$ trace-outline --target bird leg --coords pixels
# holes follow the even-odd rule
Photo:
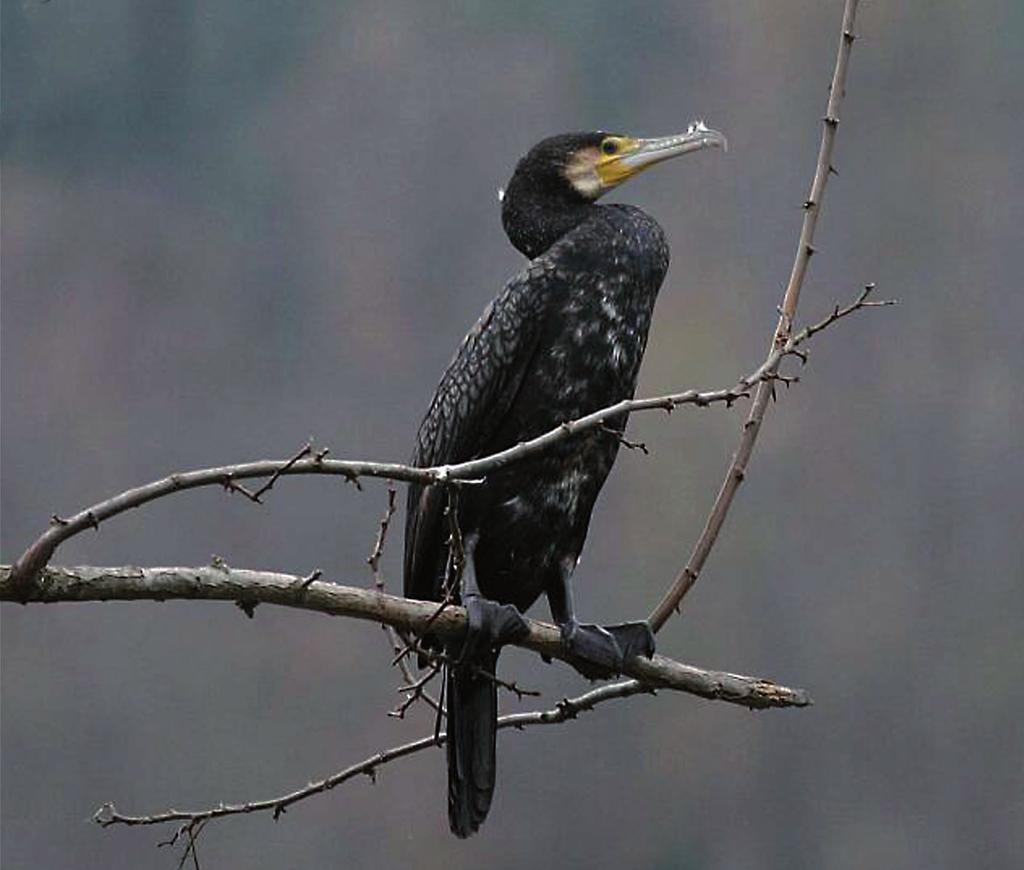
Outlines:
[[[553,620],[560,626],[563,646],[573,655],[572,666],[588,680],[607,679],[620,674],[625,661],[635,656],[652,657],[655,647],[654,635],[647,621],[637,621],[605,626],[581,623],[575,617],[572,583],[573,560],[571,565],[562,565],[560,585],[547,591]]]
[[[476,579],[472,555],[472,541],[466,541],[466,559],[461,580],[460,598],[467,614],[467,631],[458,664],[474,663],[484,658],[483,654],[506,644],[520,640],[530,633],[528,623],[513,604],[501,604],[482,595]]]

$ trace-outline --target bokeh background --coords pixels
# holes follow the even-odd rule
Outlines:
[[[501,234],[496,191],[529,145],[549,133],[596,127],[647,135],[677,131],[698,115],[729,135],[731,150],[665,165],[618,192],[658,216],[671,240],[674,261],[657,308],[640,393],[727,385],[761,361],[794,249],[836,46],[840,0],[588,2],[198,2],[194,0],[12,0],[2,5],[2,560],[10,563],[56,511],[62,514],[174,470],[291,454],[311,435],[336,456],[403,460],[437,378],[465,330],[522,260]],[[420,754],[295,808],[277,824],[263,817],[218,822],[202,836],[203,867],[322,867],[997,868],[1017,866],[1024,847],[1024,563],[1021,237],[1024,191],[1024,4],[917,3],[863,3],[836,159],[801,315],[815,319],[872,280],[901,307],[857,316],[816,341],[803,381],[771,410],[749,476],[704,577],[658,642],[667,655],[810,688],[814,708],[756,714],[675,694],[607,706],[565,727],[501,734],[499,793],[482,834],[460,843],[446,832],[442,753]],[[136,812],[272,796],[430,729],[425,710],[403,723],[387,718],[397,685],[380,628],[263,606],[252,621],[228,604],[135,604],[2,607],[2,856],[5,869],[176,867],[157,830],[99,829],[88,820],[102,800]],[[214,490],[180,495],[115,520],[61,549],[60,564],[206,564],[215,553],[228,563],[368,583],[365,561],[386,496],[380,483],[358,493],[333,478],[282,480],[264,508]],[[735,442],[743,411],[717,408],[634,418],[630,430],[654,455],[624,453],[599,503],[580,573],[583,612],[599,621],[641,616],[655,603],[695,540]],[[544,691],[544,705],[583,688],[572,672],[509,653],[504,672]],[[383,565],[399,588],[400,535],[393,535]]]

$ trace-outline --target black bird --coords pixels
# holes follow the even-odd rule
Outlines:
[[[420,467],[455,463],[491,454],[634,394],[655,300],[668,266],[669,252],[662,229],[652,217],[632,205],[595,205],[601,195],[642,170],[677,155],[726,145],[723,135],[696,122],[684,134],[643,140],[602,132],[571,133],[544,139],[520,160],[502,196],[502,222],[510,240],[531,262],[503,288],[464,340],[442,378],[418,432],[412,463]],[[469,626],[464,644],[447,649],[451,661],[446,677],[449,822],[459,838],[475,833],[488,811],[494,790],[497,698],[494,674],[500,645],[519,638],[527,629],[521,614],[544,592],[566,647],[576,655],[581,672],[592,678],[615,674],[629,656],[654,653],[653,635],[645,621],[606,627],[578,623],[574,610],[571,578],[584,543],[595,500],[613,464],[626,416],[607,421],[608,430],[591,429],[534,457],[489,474],[482,484],[459,488],[455,510],[466,564],[453,597],[467,608]],[[450,582],[452,533],[444,487],[411,485],[408,491],[403,589],[407,597],[441,601]]]

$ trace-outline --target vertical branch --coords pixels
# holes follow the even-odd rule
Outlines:
[[[804,204],[804,213],[798,245],[772,341],[774,348],[782,347],[790,338],[802,286],[810,259],[814,252],[813,239],[828,178],[834,171],[832,160],[835,137],[839,122],[838,109],[844,93],[850,52],[855,38],[854,25],[858,0],[846,0],[837,55],[823,127],[818,157],[810,192]],[[744,478],[774,386],[771,379],[765,379],[758,384],[752,405],[744,424],[738,446],[703,530],[686,564],[648,619],[656,633],[674,612],[678,612],[681,601],[695,583],[717,539],[738,489]],[[767,375],[776,374],[783,357],[778,356]]]
[[[846,0],[835,67],[829,89],[829,97],[825,115],[822,120],[823,128],[818,158],[809,196],[804,203],[804,216],[797,250],[781,308],[780,318],[775,337],[775,345],[783,345],[791,333],[802,286],[810,259],[815,252],[813,240],[822,201],[829,176],[835,173],[832,158],[835,138],[839,122],[839,106],[844,95],[850,52],[855,39],[854,26],[858,0]]]
[[[396,498],[397,492],[393,483],[389,483],[387,490],[387,502],[385,510],[379,522],[378,533],[372,550],[366,561],[374,580],[374,584],[378,591],[384,592],[386,586],[380,565],[387,534],[389,530],[390,524],[396,510]]]
[[[393,662],[400,670],[404,684],[397,690],[406,696],[399,705],[387,714],[393,718],[404,718],[404,714],[416,701],[422,699],[441,716],[440,702],[426,691],[426,686],[436,673],[438,668],[434,668],[425,677],[417,679],[413,674],[404,651],[408,649],[408,640],[393,626],[387,623],[382,623],[382,627],[386,634],[394,656]],[[396,487],[390,482],[387,491],[387,504],[379,523],[378,533],[372,550],[366,561],[372,573],[375,587],[379,593],[385,593],[386,585],[380,564],[389,527],[396,510]]]

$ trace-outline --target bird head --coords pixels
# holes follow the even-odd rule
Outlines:
[[[506,190],[498,191],[502,204],[502,222],[512,245],[532,259],[582,221],[595,200],[631,177],[665,160],[708,148],[727,148],[725,136],[696,121],[685,132],[670,136],[644,139],[600,131],[564,134],[547,138],[536,145],[519,161]]]
[[[656,164],[681,155],[709,148],[727,149],[727,140],[723,134],[707,127],[701,120],[691,124],[686,132],[658,138],[638,138],[601,131],[563,134],[547,138],[534,146],[518,164],[509,187],[525,185],[538,192],[572,197],[591,202],[635,175]]]

